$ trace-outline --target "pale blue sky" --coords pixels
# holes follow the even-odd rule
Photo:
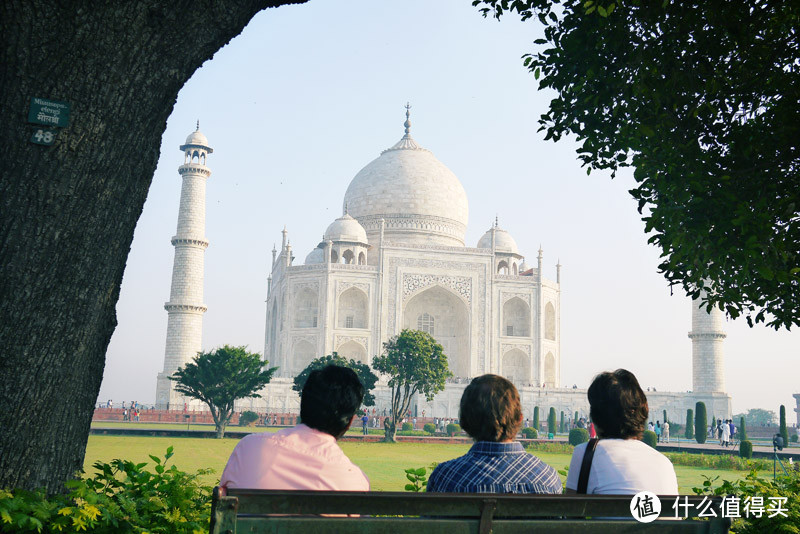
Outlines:
[[[612,181],[606,174],[586,175],[577,162],[572,141],[544,142],[536,121],[550,100],[522,65],[520,55],[531,50],[541,28],[537,22],[483,19],[468,0],[312,1],[307,4],[270,10],[257,15],[244,31],[197,72],[180,93],[162,141],[161,157],[131,250],[117,309],[119,324],[109,347],[100,399],[154,401],[156,376],[162,369],[167,319],[163,304],[168,301],[180,186],[177,168],[184,160],[179,148],[198,120],[214,151],[207,162],[212,171],[207,190],[207,238],[205,289],[204,350],[228,343],[263,352],[266,284],[272,245],[280,242],[280,231],[286,224],[298,263],[315,247],[328,224],[341,213],[343,195],[354,174],[402,136],[405,102],[412,103],[412,136],[458,175],[471,201],[467,245],[473,247],[497,215],[532,264],[540,244],[544,250],[545,276],[554,279],[557,259],[562,262],[562,383],[586,387],[595,373],[624,366],[635,373],[643,385],[681,392],[691,388],[690,302],[678,292],[672,297],[664,279],[657,273],[658,251],[647,244],[635,203],[626,191],[634,185],[629,171]],[[774,410],[783,402],[794,421],[792,393],[799,392],[798,334],[748,327],[742,319],[727,323],[726,374],[735,412],[756,406]]]

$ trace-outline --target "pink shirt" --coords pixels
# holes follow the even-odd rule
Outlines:
[[[236,446],[221,476],[220,486],[255,489],[313,490],[370,491],[369,480],[363,472],[346,457],[333,436],[308,427],[302,423],[292,428],[283,429],[275,433],[254,433],[243,438]]]

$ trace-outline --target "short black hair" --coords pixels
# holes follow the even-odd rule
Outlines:
[[[517,435],[522,423],[522,412],[519,394],[515,386],[508,380],[498,375],[486,374],[473,379],[464,391],[460,404],[460,422],[463,429],[476,441],[502,442],[512,439]]]
[[[589,388],[587,393],[590,406],[590,417],[597,427],[600,438],[637,439],[642,438],[649,411],[647,399],[636,378],[632,373],[624,369],[619,369],[613,372],[605,372],[596,376]]]
[[[303,424],[338,438],[343,435],[363,400],[365,390],[357,375],[352,369],[334,365],[329,365],[321,369],[314,370],[310,373],[302,390],[300,410],[300,417]]]

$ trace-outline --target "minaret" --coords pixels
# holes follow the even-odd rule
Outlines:
[[[692,329],[688,336],[692,341],[693,393],[703,393],[726,392],[726,386],[724,372],[723,349],[723,342],[726,337],[723,327],[723,314],[719,308],[715,307],[708,313],[705,307],[700,305],[700,299],[692,299]]]
[[[157,380],[156,403],[158,409],[183,409],[184,398],[174,392],[173,383],[168,379],[177,369],[193,359],[201,349],[202,337],[202,318],[207,309],[203,301],[204,265],[204,253],[209,244],[205,236],[205,213],[206,181],[212,171],[205,165],[207,155],[213,152],[206,137],[199,131],[199,120],[197,130],[188,136],[184,145],[179,146],[185,156],[184,164],[177,169],[182,178],[182,185],[176,235],[170,240],[175,249],[170,298],[164,306],[168,313],[168,321],[164,367]]]

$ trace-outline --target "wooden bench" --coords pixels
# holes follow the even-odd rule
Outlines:
[[[619,534],[636,532],[680,534],[687,533],[723,534],[729,531],[730,519],[720,517],[720,497],[714,497],[713,507],[718,517],[710,519],[696,519],[702,497],[690,496],[689,520],[660,519],[650,523],[640,523],[632,519],[630,510],[631,496],[608,496],[464,494],[382,492],[327,492],[230,489],[227,496],[221,496],[219,487],[214,489],[210,533],[215,534],[267,533],[305,533],[316,534],[339,533],[433,534],[574,533],[610,533]],[[662,497],[662,516],[674,516],[673,497]],[[322,514],[356,514],[360,516],[327,517]]]

